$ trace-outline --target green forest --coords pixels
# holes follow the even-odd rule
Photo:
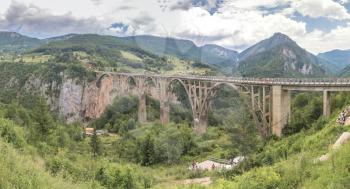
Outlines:
[[[350,104],[350,92],[331,92],[331,115],[328,119],[323,116],[323,95],[319,92],[292,92],[291,110],[293,115],[283,130],[283,137],[273,136],[270,128],[268,136],[261,136],[250,110],[250,100],[248,96],[224,85],[217,92],[213,99],[208,117],[208,128],[205,134],[200,135],[194,132],[193,117],[189,98],[184,87],[179,83],[174,83],[170,91],[176,98],[170,105],[170,124],[162,125],[160,119],[160,102],[150,95],[146,95],[147,123],[143,124],[138,121],[139,96],[127,95],[115,95],[103,113],[96,118],[69,122],[60,113],[62,107],[55,106],[61,99],[62,85],[69,83],[68,88],[77,87],[76,92],[89,90],[89,87],[99,89],[102,81],[96,78],[101,71],[131,73],[185,75],[218,76],[233,73],[245,77],[325,77],[327,73],[318,66],[314,66],[308,75],[299,70],[311,64],[310,59],[318,60],[303,49],[294,49],[297,60],[285,57],[285,47],[293,50],[296,46],[283,45],[247,58],[236,65],[231,65],[231,56],[239,54],[232,51],[226,51],[226,57],[222,56],[222,50],[215,54],[217,47],[208,48],[204,58],[208,61],[215,59],[214,65],[205,64],[199,46],[184,54],[176,45],[181,42],[185,49],[192,44],[187,41],[149,37],[138,37],[139,46],[133,38],[118,38],[110,36],[89,35],[76,35],[72,34],[58,39],[38,40],[19,36],[18,44],[8,40],[7,34],[0,39],[0,88],[0,189],[64,189],[68,188],[135,189],[184,189],[293,189],[297,188],[306,189],[350,189],[350,142],[335,151],[332,146],[343,132],[350,132],[350,128],[337,123],[338,115]],[[209,160],[223,162],[238,157],[245,157],[234,169],[190,170],[194,163]],[[285,60],[295,63],[296,69],[285,69]],[[170,43],[165,52],[160,52],[159,44]],[[89,137],[85,132],[84,127],[93,128],[94,132]],[[328,154],[326,162],[316,160],[324,154]],[[205,178],[208,183],[191,183]],[[74,98],[83,101],[81,95]],[[152,45],[149,40],[159,42]],[[86,112],[75,112],[79,115]],[[346,68],[342,76],[346,76]]]
[[[339,188],[348,188],[350,184],[350,146],[346,145],[338,151],[331,151],[330,146],[342,132],[350,130],[335,123],[336,116],[350,100],[348,93],[337,93],[332,96],[332,118],[326,120],[322,116],[322,96],[318,94],[294,93],[292,105],[293,118],[288,126],[283,131],[285,136],[280,139],[274,137],[262,138],[255,127],[245,102],[245,97],[225,86],[218,93],[213,104],[213,110],[209,117],[210,126],[207,133],[201,136],[193,132],[191,122],[192,117],[187,100],[184,96],[184,89],[176,88],[176,93],[182,104],[171,104],[171,123],[163,127],[159,121],[159,101],[147,96],[148,125],[140,125],[137,120],[137,112],[138,102],[137,97],[118,97],[107,109],[102,116],[91,123],[92,127],[108,131],[112,135],[107,135],[87,137],[83,135],[82,123],[67,124],[52,111],[42,97],[27,93],[16,95],[10,90],[2,90],[0,96],[0,151],[0,188],[121,188],[125,189],[150,188],[208,188],[200,185],[184,185],[175,181],[179,180],[210,177],[213,182],[209,188]],[[192,171],[188,169],[192,161],[200,161],[212,158],[227,159],[242,155],[249,157],[233,170],[222,171]],[[331,153],[330,160],[315,164],[314,159],[327,152]]]

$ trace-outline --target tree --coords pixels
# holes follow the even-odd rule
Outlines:
[[[155,152],[154,139],[150,136],[152,135],[148,134],[141,145],[141,163],[142,165],[146,166],[153,165],[151,164],[155,163]]]
[[[239,154],[245,156],[249,154],[255,150],[259,144],[259,137],[258,132],[251,119],[250,116],[245,107],[241,107],[240,110],[241,111],[233,112],[224,120],[224,125],[227,132],[229,133],[233,147],[238,150]]]
[[[42,140],[46,139],[54,128],[57,126],[53,117],[50,113],[50,110],[46,102],[43,98],[40,98],[35,101],[35,107],[33,108],[32,117],[35,122],[31,129],[31,138],[33,141]]]
[[[101,141],[100,140],[97,135],[96,130],[95,128],[93,134],[93,135],[91,139],[90,144],[92,151],[94,157],[98,157],[96,156],[101,155],[102,151]]]

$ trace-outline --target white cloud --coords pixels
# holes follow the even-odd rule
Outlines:
[[[229,5],[232,7],[243,9],[257,10],[256,9],[256,8],[261,7],[265,7],[270,8],[279,6],[280,5],[287,4],[292,0],[225,0],[224,5],[224,6]]]
[[[340,0],[339,1],[341,4],[345,4],[350,2],[349,0]]]
[[[348,13],[346,8],[340,4],[331,0],[300,0],[298,1],[293,1],[292,6],[295,10],[305,16],[308,16],[313,18],[324,17],[339,20],[350,19],[350,14]]]
[[[78,18],[69,13],[64,14],[59,16],[51,14],[52,13],[48,10],[40,8],[34,5],[27,5],[17,2],[13,2],[10,6],[6,12],[0,18],[0,30],[7,30],[16,31],[25,34],[35,36],[45,37],[55,35],[61,35],[69,33],[99,33],[102,27],[101,23],[98,19],[94,17],[86,18]]]
[[[297,11],[306,16],[315,17],[324,17],[341,20],[349,18],[347,11],[342,5],[331,0],[225,0],[217,7],[217,0],[209,0],[207,5],[198,8],[187,3],[192,0],[149,0],[145,1],[133,0],[65,0],[56,1],[38,0],[18,0],[11,4],[11,0],[1,0],[0,7],[0,30],[18,30],[24,34],[44,37],[58,35],[66,33],[96,33],[114,35],[122,35],[123,29],[109,27],[115,23],[122,23],[128,25],[127,30],[123,35],[140,35],[145,34],[183,38],[194,40],[198,45],[212,43],[241,50],[278,32],[285,33],[295,40],[308,50],[316,52],[338,48],[350,48],[350,44],[344,39],[350,39],[346,32],[350,33],[348,27],[338,28],[328,33],[315,30],[309,34],[306,30],[306,22],[293,20],[290,16]],[[277,6],[279,10],[268,14],[262,7],[275,9]],[[208,10],[215,7],[217,11],[211,14]],[[179,6],[171,11],[173,5]],[[22,8],[16,11],[16,6]]]
[[[305,35],[298,38],[297,41],[305,48],[316,54],[320,52],[323,52],[335,49],[342,49],[346,50],[350,48],[350,43],[348,39],[350,39],[350,24],[349,26],[339,27],[327,33],[319,30],[316,30],[310,33],[305,34]]]
[[[218,12],[212,15],[202,8],[197,7],[180,13],[180,20],[186,21],[186,24],[181,26],[181,28],[174,32],[173,35],[181,37],[189,38],[196,41],[197,44],[214,43],[228,47],[234,47],[239,50],[270,36],[276,32],[280,32],[285,33],[291,36],[295,36],[304,35],[306,32],[306,28],[305,23],[295,21],[281,14],[262,15],[264,14],[259,11],[247,9],[239,9],[235,8],[236,4],[232,2],[227,2],[219,8]]]

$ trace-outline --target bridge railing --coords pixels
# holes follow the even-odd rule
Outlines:
[[[251,84],[255,84],[268,85],[266,84],[275,85],[298,85],[313,86],[318,85],[316,86],[339,85],[350,85],[350,78],[265,78],[243,77],[237,77],[215,76],[207,76],[185,75],[171,75],[163,74],[165,75],[153,74],[146,74],[124,73],[118,73],[112,72],[110,73],[132,76],[158,77],[163,78],[174,78],[189,79],[209,81],[226,82],[234,83]]]

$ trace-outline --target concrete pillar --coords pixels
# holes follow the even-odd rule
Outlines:
[[[166,125],[169,123],[170,117],[169,119],[170,115],[169,117],[170,108],[169,103],[166,101],[162,101],[161,99],[160,104],[160,118],[162,125]]]
[[[272,134],[277,135],[275,136],[281,137],[282,135],[282,130],[286,124],[290,121],[291,115],[291,92],[287,90],[283,90],[281,86],[273,86],[272,89]]]
[[[329,118],[331,113],[330,97],[330,91],[323,91],[323,115],[327,118]]]
[[[194,130],[196,133],[197,134],[201,135],[205,133],[206,133],[207,128],[208,124],[208,117],[207,115],[203,115],[198,118],[194,118]]]
[[[146,103],[146,95],[144,94],[140,95],[139,94],[139,99],[138,114],[138,121],[142,124],[146,123],[147,122],[147,118]]]

